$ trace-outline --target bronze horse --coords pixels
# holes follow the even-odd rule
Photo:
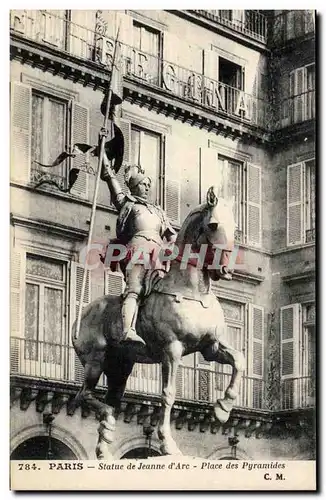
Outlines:
[[[244,369],[244,358],[242,353],[231,347],[225,340],[225,325],[223,312],[218,300],[210,290],[210,281],[218,279],[215,271],[207,266],[188,265],[181,267],[180,260],[176,259],[171,262],[170,270],[153,288],[140,307],[136,327],[137,333],[146,341],[146,346],[139,342],[118,344],[122,334],[121,297],[104,296],[89,304],[83,312],[79,336],[76,338],[76,324],[73,325],[73,346],[85,370],[85,376],[83,385],[77,396],[77,401],[83,400],[98,412],[100,420],[99,435],[96,451],[97,459],[111,459],[109,444],[113,442],[115,426],[115,411],[119,407],[128,378],[135,363],[162,363],[162,411],[158,427],[158,436],[161,442],[161,453],[169,455],[181,453],[171,434],[170,423],[170,416],[176,393],[176,376],[181,357],[199,351],[206,360],[232,365],[232,375],[223,399],[217,400],[214,406],[215,417],[222,423],[227,421],[238,393],[241,376]],[[213,186],[207,192],[207,202],[191,212],[187,217],[178,234],[176,245],[180,248],[187,244],[191,245],[192,251],[197,252],[205,245],[208,250],[213,253],[217,244],[233,241],[235,228],[235,223],[230,202],[217,198]],[[104,402],[96,398],[93,392],[103,371],[107,377],[108,387]]]

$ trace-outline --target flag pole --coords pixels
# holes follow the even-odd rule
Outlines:
[[[86,257],[85,261],[79,307],[75,334],[75,338],[78,338],[80,329],[81,319],[86,285],[87,277],[87,260],[90,249],[94,226],[95,217],[97,200],[100,178],[104,154],[104,150],[106,138],[106,134],[102,134],[101,138],[97,173],[90,220],[90,224],[86,252]],[[111,76],[110,76],[104,120],[103,125],[104,132],[107,130],[109,113],[112,96],[112,88],[113,76],[115,69],[116,57],[120,28],[119,24],[117,31],[112,62]]]

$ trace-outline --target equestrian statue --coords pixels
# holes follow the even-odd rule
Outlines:
[[[234,244],[235,223],[231,201],[218,198],[216,188],[210,187],[207,193],[205,202],[189,213],[178,232],[173,227],[161,207],[147,201],[151,183],[140,165],[130,166],[126,169],[125,179],[130,193],[125,195],[105,153],[100,178],[107,183],[113,202],[118,211],[116,232],[117,242],[128,249],[124,258],[118,263],[126,281],[125,292],[120,296],[104,296],[95,300],[83,310],[78,338],[76,334],[76,322],[73,326],[72,339],[75,350],[84,368],[84,382],[76,398],[76,402],[84,401],[97,412],[100,421],[96,454],[98,459],[111,459],[110,446],[114,439],[116,413],[119,408],[129,376],[135,363],[160,363],[162,370],[162,406],[158,429],[158,437],[161,443],[161,453],[165,455],[182,454],[171,434],[170,417],[176,394],[176,375],[182,357],[199,351],[205,360],[232,365],[232,376],[223,398],[216,401],[213,408],[215,418],[222,423],[227,421],[239,391],[239,386],[244,366],[244,356],[226,342],[226,329],[223,312],[219,301],[211,291],[211,280],[232,279],[232,274],[228,267],[229,256]],[[99,401],[94,392],[99,379],[104,372],[108,386],[104,401]],[[160,259],[161,249],[166,249],[167,260]],[[224,244],[219,260],[215,258],[216,250],[221,248]],[[177,249],[172,259],[168,249],[173,247]]]

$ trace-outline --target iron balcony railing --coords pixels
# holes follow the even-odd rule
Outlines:
[[[273,47],[282,46],[287,42],[296,39],[303,38],[309,35],[313,35],[315,32],[315,10],[288,10],[282,12],[274,17],[271,21],[272,33],[272,38],[271,42]]]
[[[313,377],[305,376],[306,377],[301,377],[286,379],[281,382],[281,410],[300,409],[312,407],[315,407],[316,401],[316,394],[315,381]]]
[[[267,35],[267,19],[265,15],[255,10],[194,10],[194,12],[221,25],[226,26],[253,39],[257,40],[263,43],[266,43]]]
[[[282,101],[279,106],[279,119],[277,123],[278,128],[282,128],[288,126],[310,120],[315,119],[315,90],[309,90],[309,91],[290,97]]]
[[[72,346],[15,337],[10,338],[10,375],[18,375],[36,379],[65,382],[71,384],[81,385],[83,381],[83,368]],[[176,386],[177,386],[176,399],[180,401],[197,402],[210,404],[222,397],[231,377],[230,367],[219,367],[218,371],[207,368],[180,366],[178,370]],[[315,407],[315,383],[313,377],[302,377],[286,379],[281,382],[281,409],[286,410]],[[128,393],[136,393],[157,396],[161,394],[162,381],[160,365],[136,364],[128,380],[126,389]],[[239,395],[234,406],[239,408],[266,409],[265,396],[265,381],[254,377],[243,376],[241,380]],[[106,380],[104,374],[100,379],[98,387],[106,388]]]
[[[35,379],[64,382],[78,386],[83,382],[83,368],[72,346],[52,343],[30,339],[11,337],[10,342],[10,375],[18,375]],[[208,369],[180,366],[177,375],[177,400],[188,402],[198,402],[210,404],[222,397],[231,377],[231,373],[226,373],[229,368],[224,368],[225,374],[221,371],[215,371]],[[136,364],[129,378],[127,385],[127,392],[157,396],[161,394],[162,381],[160,365],[150,365]],[[240,408],[265,409],[264,396],[265,385],[263,380],[245,376],[241,380],[239,396],[235,405]],[[98,387],[106,387],[105,375],[99,381]]]
[[[180,66],[155,55],[139,50],[132,46],[121,43],[121,57],[119,66],[124,77],[138,83],[155,88],[164,90],[169,94],[194,104],[198,104],[216,113],[239,120],[242,122],[264,128],[268,107],[268,103],[245,91],[228,85],[185,67]],[[41,43],[45,46],[56,47],[60,51],[97,64],[110,71],[114,46],[114,40],[100,33],[74,23],[67,19],[45,11],[11,11],[11,32]]]
[[[305,232],[306,238],[306,243],[310,243],[315,241],[315,228],[311,229],[307,229]]]

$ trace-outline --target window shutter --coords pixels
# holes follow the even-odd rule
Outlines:
[[[124,278],[122,274],[122,273],[113,272],[109,270],[106,270],[105,273],[105,292],[104,290],[105,295],[119,296],[123,293],[125,285]]]
[[[263,307],[253,304],[249,304],[249,344],[250,346],[248,354],[249,354],[249,375],[256,377],[263,378],[264,372],[264,311]]]
[[[304,170],[303,163],[296,163],[298,164],[289,165],[287,169],[287,244],[288,246],[300,244],[304,242],[304,229],[303,225],[304,217]]]
[[[261,168],[248,162],[247,164],[247,243],[250,245],[260,247],[261,245],[261,174]]]
[[[10,267],[10,328],[11,332],[10,351],[10,373],[19,373],[20,369],[20,353],[23,341],[20,339],[24,337],[24,325],[25,303],[25,268],[26,258],[25,251],[22,249],[17,247],[11,250]]]
[[[177,137],[169,134],[166,138],[165,156],[165,163],[164,168],[165,172],[164,207],[168,217],[172,224],[180,225],[180,202],[181,196],[180,173],[180,163],[178,159]]]
[[[12,82],[11,85],[11,179],[21,182],[28,182],[30,178],[31,152],[31,128],[32,106],[32,92],[29,86],[16,82]]]
[[[262,408],[263,404],[263,398],[262,381],[264,373],[264,310],[261,306],[249,304],[248,311],[248,332],[249,338],[248,361],[248,368],[249,376],[253,378],[249,380],[249,403],[252,408]]]
[[[202,147],[200,150],[200,185],[201,203],[206,203],[206,197],[208,189],[213,185],[216,185],[217,181],[216,176],[216,170],[218,167],[218,161],[217,150],[213,148],[209,148]]]
[[[77,143],[88,143],[89,139],[89,112],[88,108],[78,103],[73,102],[72,107],[72,146]],[[86,198],[88,197],[88,175],[85,171],[80,171],[76,182],[71,190],[71,194],[79,197]],[[72,168],[79,168],[88,161],[87,156],[83,155],[79,157],[77,156],[72,162]]]
[[[120,119],[119,126],[123,135],[124,139],[124,149],[123,164],[117,174],[117,179],[119,182],[123,192],[125,194],[129,192],[129,190],[125,182],[125,169],[126,165],[130,164],[131,159],[131,124],[129,121]]]
[[[70,267],[70,305],[69,309],[70,313],[70,331],[75,320],[77,319],[81,295],[82,282],[83,280],[84,267],[79,263],[72,261]],[[73,350],[73,361],[70,365],[71,375],[70,373],[71,379],[79,383],[83,383],[84,373],[84,369],[79,359]],[[83,304],[83,308],[91,302],[91,278],[90,271],[87,269],[87,275],[85,291]]]
[[[305,93],[305,68],[298,68],[290,73],[290,93],[293,98],[293,119],[294,123],[300,122],[304,120],[304,112],[305,108],[304,106],[305,96],[304,91]]]
[[[204,73],[205,77],[209,78],[215,81],[219,81],[219,64],[218,53],[214,50],[205,50],[204,53]]]
[[[281,307],[280,314],[281,349],[281,378],[283,379],[299,377],[299,341],[301,334],[301,304],[293,304],[287,306]]]

